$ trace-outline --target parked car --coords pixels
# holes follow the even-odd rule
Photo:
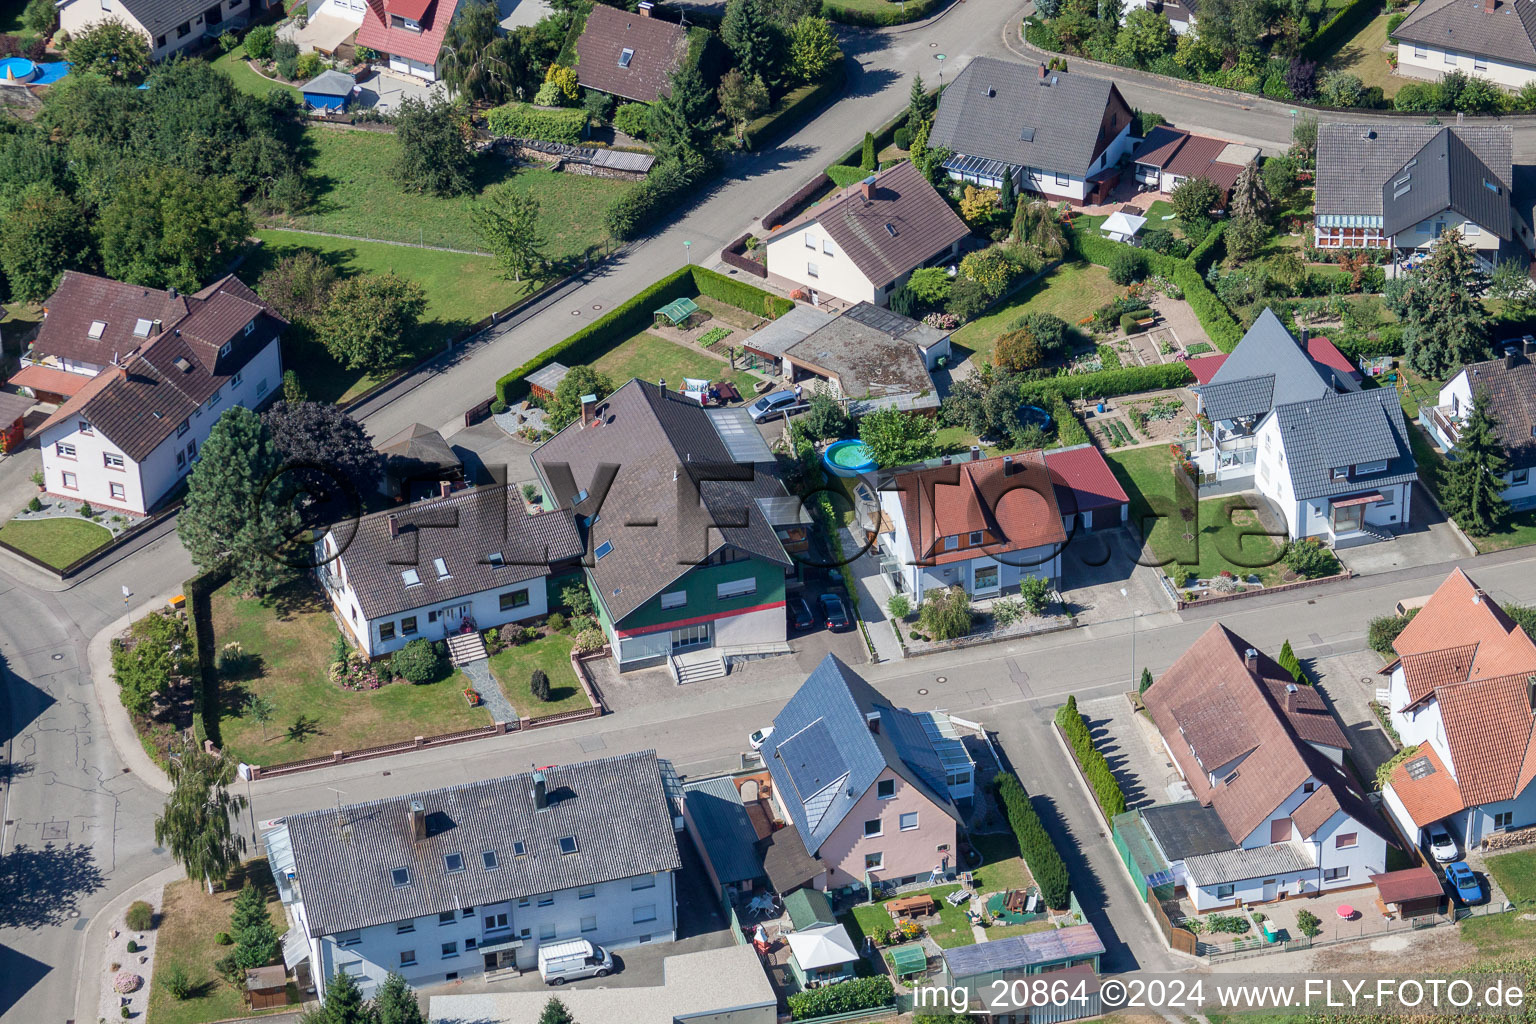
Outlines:
[[[541,945],[538,950],[538,967],[545,984],[559,986],[569,981],[592,977],[607,977],[614,967],[612,955],[601,947],[583,939],[571,939]]]
[[[835,593],[827,592],[820,595],[819,600],[820,605],[827,629],[834,632],[849,630],[852,626],[852,622],[845,603],[841,597]]]
[[[1435,860],[1440,863],[1447,863],[1455,861],[1459,858],[1459,850],[1455,841],[1447,830],[1439,829],[1430,834],[1430,851]]]
[[[1456,896],[1464,902],[1470,904],[1480,901],[1483,895],[1480,881],[1465,861],[1456,861],[1446,867],[1446,879],[1453,885]]]
[[[797,595],[789,598],[786,603],[787,611],[792,629],[796,631],[806,631],[812,629],[816,621],[808,601],[803,595]]]
[[[758,751],[772,734],[774,730],[772,726],[768,726],[757,730],[751,733],[749,737],[749,742],[753,751]]]
[[[764,396],[751,403],[748,409],[753,422],[763,422],[771,420],[785,414],[785,410],[796,403],[796,398],[793,391],[777,391]]]

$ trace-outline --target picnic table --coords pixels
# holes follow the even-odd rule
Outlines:
[[[975,895],[971,890],[962,888],[949,893],[945,898],[947,903],[951,906],[957,906],[971,899]]]
[[[715,388],[720,400],[724,402],[738,402],[743,399],[739,391],[733,382],[727,380],[723,380],[715,383]]]
[[[887,902],[887,909],[900,916],[925,915],[933,913],[938,906],[932,895],[922,894],[914,896],[900,898]]]

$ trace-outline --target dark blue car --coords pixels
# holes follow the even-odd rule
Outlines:
[[[1456,896],[1464,903],[1471,904],[1480,901],[1483,895],[1481,883],[1465,861],[1458,861],[1448,865],[1446,869],[1446,879],[1454,888]]]

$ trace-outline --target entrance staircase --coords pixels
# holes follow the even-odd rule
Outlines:
[[[723,651],[718,648],[708,648],[698,651],[693,651],[671,656],[669,660],[669,666],[676,683],[680,685],[722,677],[727,674],[727,667]]]
[[[482,636],[477,630],[472,632],[452,634],[446,640],[450,662],[453,666],[458,667],[477,661],[486,659],[488,655]]]

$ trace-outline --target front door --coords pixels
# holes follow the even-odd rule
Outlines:
[[[1276,878],[1268,878],[1263,880],[1263,900],[1267,902],[1275,900],[1278,895],[1278,887]]]
[[[484,966],[484,970],[488,971],[492,971],[497,968],[498,960],[498,954],[494,953],[488,953],[483,955]]]

